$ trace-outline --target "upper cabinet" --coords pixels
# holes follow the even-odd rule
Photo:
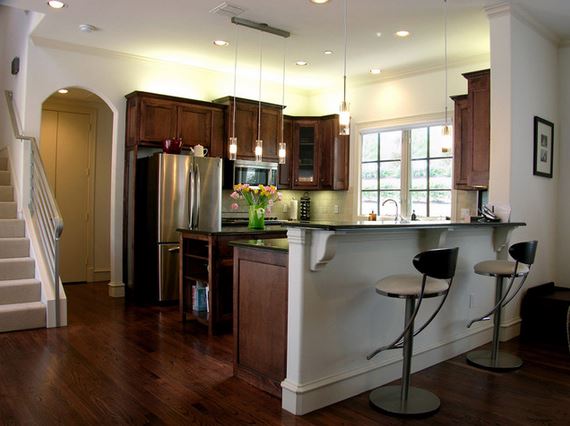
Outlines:
[[[454,122],[454,189],[473,190],[487,188],[489,180],[490,134],[490,69],[463,74],[468,81],[468,94],[452,97],[455,103]]]
[[[287,158],[288,167],[280,168],[280,183],[291,182],[290,186],[281,186],[299,190],[314,189],[337,190],[348,190],[349,166],[349,136],[339,136],[338,115],[330,115],[321,117],[288,117],[292,125],[290,149]],[[287,177],[281,174],[288,173]]]
[[[185,147],[193,146],[199,144],[207,148],[210,156],[222,156],[224,143],[224,124],[225,106],[181,98],[136,91],[127,95],[127,121],[126,138],[127,146],[141,145],[159,147],[164,139],[172,137],[181,137]]]
[[[278,162],[278,144],[281,138],[281,114],[282,106],[274,104],[261,102],[261,115],[260,126],[258,126],[259,120],[259,102],[251,100],[239,98],[235,98],[235,133],[238,144],[237,159],[255,160],[255,156],[254,152],[255,142],[260,136],[263,143],[263,161]],[[226,123],[226,132],[229,138],[233,133],[234,101],[234,97],[226,97],[214,100],[214,102],[227,106],[225,121]]]

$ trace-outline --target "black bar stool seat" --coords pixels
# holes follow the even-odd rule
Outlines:
[[[451,249],[438,249],[426,251],[419,254],[413,259],[413,265],[421,274],[405,274],[388,276],[376,282],[376,292],[381,295],[389,297],[406,299],[405,312],[404,331],[390,344],[377,349],[366,358],[369,360],[384,350],[403,348],[402,385],[380,387],[369,394],[369,402],[371,406],[387,414],[403,416],[424,416],[436,412],[440,406],[440,401],[438,397],[429,391],[410,386],[411,362],[413,351],[413,337],[421,332],[435,317],[443,305],[451,287],[456,266],[458,253],[458,248]],[[414,322],[423,299],[438,296],[443,296],[440,304],[427,321],[418,329],[414,331]]]
[[[494,323],[493,332],[492,349],[469,352],[466,357],[468,363],[480,368],[496,371],[504,371],[517,369],[521,367],[524,362],[519,357],[508,353],[499,351],[500,329],[502,310],[516,295],[523,286],[529,273],[535,257],[538,241],[530,241],[513,244],[509,249],[509,254],[515,261],[503,260],[488,260],[477,263],[474,267],[475,274],[495,277],[495,306],[486,314],[479,318],[472,320],[468,325],[468,329],[474,322],[489,320],[492,314]],[[514,283],[516,278],[521,278],[518,288],[512,293]],[[506,291],[502,287],[505,278],[511,278]]]

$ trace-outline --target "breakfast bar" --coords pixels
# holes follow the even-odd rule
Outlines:
[[[400,376],[402,355],[400,350],[384,352],[370,361],[365,358],[374,349],[390,342],[401,331],[404,302],[392,303],[375,296],[374,284],[380,279],[391,274],[415,273],[411,260],[418,252],[439,247],[459,247],[459,257],[454,285],[442,310],[430,326],[416,338],[414,354],[414,367],[416,371],[443,361],[488,342],[491,336],[491,323],[483,322],[467,330],[469,320],[484,314],[485,309],[492,304],[494,289],[486,279],[473,274],[473,266],[479,261],[490,258],[507,258],[507,248],[512,231],[525,223],[459,223],[446,221],[401,223],[391,222],[288,222],[288,291],[286,376],[282,383],[282,408],[294,414],[304,414],[390,382]],[[437,301],[427,300],[417,316],[420,323],[432,312]],[[502,331],[506,337],[516,332],[519,323],[502,324]]]

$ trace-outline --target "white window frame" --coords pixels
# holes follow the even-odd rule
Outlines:
[[[360,212],[361,206],[362,189],[361,174],[362,136],[366,134],[423,127],[436,126],[445,124],[445,118],[444,114],[439,113],[417,116],[406,117],[397,119],[362,123],[356,124],[355,134],[359,141],[355,144],[356,152],[354,158],[355,181],[356,195],[354,199],[353,211],[355,211],[358,219],[368,219],[368,212]],[[411,167],[411,156],[409,144],[405,144],[402,151],[401,188],[401,198],[400,215],[407,217],[411,216],[409,197],[409,174]],[[454,191],[452,182],[451,189],[451,217],[454,216],[456,192]],[[451,173],[453,177],[453,160]],[[454,152],[452,152],[452,159]]]

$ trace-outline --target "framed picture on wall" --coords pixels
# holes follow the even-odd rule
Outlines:
[[[554,124],[551,122],[536,116],[534,118],[534,153],[533,174],[539,176],[550,178],[553,176],[553,164]]]

